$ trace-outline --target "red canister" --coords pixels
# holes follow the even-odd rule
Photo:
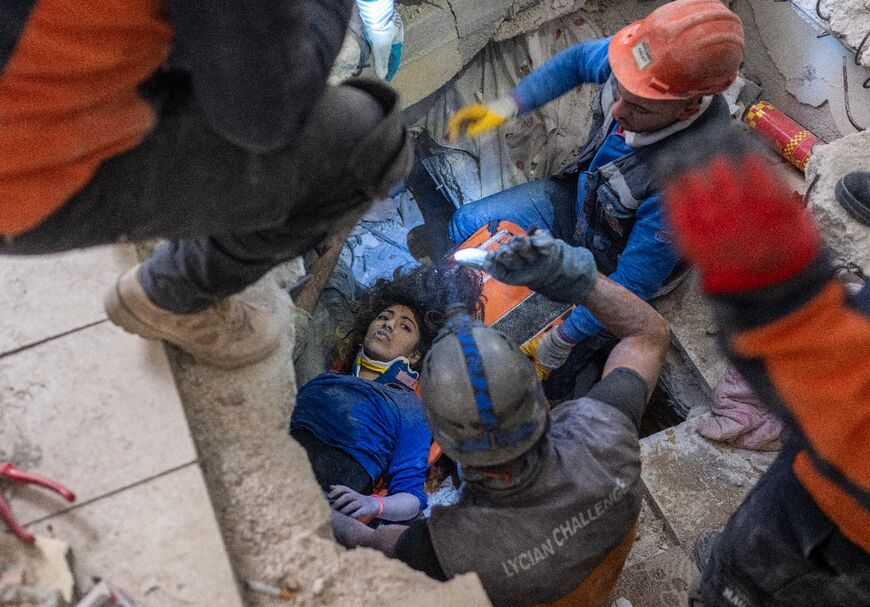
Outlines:
[[[781,155],[801,171],[805,171],[813,147],[817,141],[817,137],[767,101],[758,101],[747,109],[743,117],[743,122],[750,128],[757,131],[772,142]]]

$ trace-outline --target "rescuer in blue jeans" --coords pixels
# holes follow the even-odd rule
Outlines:
[[[673,274],[680,258],[669,240],[653,165],[676,150],[686,136],[697,136],[704,141],[717,142],[731,121],[727,104],[721,94],[735,79],[744,53],[743,31],[740,19],[718,1],[694,2],[677,0],[661,7],[642,20],[629,25],[612,37],[580,43],[560,53],[526,76],[509,95],[488,104],[476,104],[460,109],[449,124],[450,135],[475,137],[518,115],[536,109],[583,83],[601,84],[594,106],[590,135],[576,162],[558,176],[517,186],[460,208],[452,219],[448,234],[457,244],[491,221],[510,220],[528,231],[532,227],[545,228],[569,243],[586,247],[593,253],[598,270],[646,301],[659,292]],[[585,307],[579,305],[561,326],[532,343],[529,351],[551,399],[570,396],[577,371],[588,363],[596,351],[615,341]]]

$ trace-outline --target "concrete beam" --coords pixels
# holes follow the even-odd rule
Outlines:
[[[448,0],[434,0],[411,6],[399,4],[399,10],[405,24],[405,43],[401,68],[392,83],[401,92],[403,105],[407,107],[421,100],[438,89],[455,75],[463,67],[463,61],[459,51],[459,42],[455,20]]]

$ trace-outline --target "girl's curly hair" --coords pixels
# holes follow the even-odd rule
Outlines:
[[[423,357],[431,346],[433,340],[446,321],[449,305],[462,304],[473,317],[482,319],[484,304],[481,292],[483,283],[481,274],[475,270],[460,266],[448,269],[434,265],[424,265],[390,280],[380,279],[358,300],[352,304],[354,323],[340,342],[334,368],[342,372],[349,372],[358,351],[363,342],[370,323],[385,309],[396,304],[404,305],[412,310],[418,322],[420,339],[417,349]]]

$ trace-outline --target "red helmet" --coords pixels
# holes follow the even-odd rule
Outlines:
[[[628,25],[616,33],[609,47],[609,61],[614,74],[623,87],[632,93],[643,98],[665,100],[720,93],[734,82],[744,55],[744,34],[741,19],[718,0],[675,0],[657,9],[645,18]]]

